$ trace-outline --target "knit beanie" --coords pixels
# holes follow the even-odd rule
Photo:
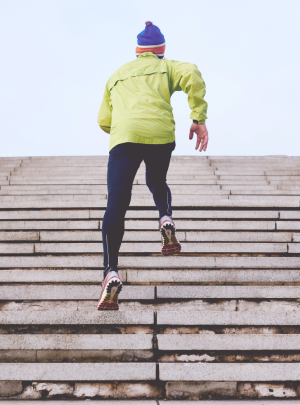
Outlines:
[[[137,39],[136,56],[140,56],[143,52],[152,52],[158,56],[161,60],[164,56],[165,48],[165,39],[159,28],[149,21],[147,20],[145,29],[137,35]]]

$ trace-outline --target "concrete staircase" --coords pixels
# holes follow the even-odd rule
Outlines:
[[[171,258],[161,256],[157,216],[152,198],[145,184],[144,166],[140,168],[135,180],[131,205],[127,215],[125,236],[120,259],[120,274],[125,286],[122,292],[119,312],[96,312],[102,274],[101,224],[107,201],[106,176],[107,157],[62,157],[0,158],[0,399],[59,399],[125,399],[129,400],[148,399],[152,405],[167,400],[278,398],[298,398],[300,394],[300,157],[269,156],[265,157],[173,157],[168,177],[173,196],[174,216],[183,253]]]

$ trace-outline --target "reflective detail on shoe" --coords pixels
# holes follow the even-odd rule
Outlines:
[[[107,275],[105,279],[102,283],[102,291],[98,302],[97,309],[100,310],[119,310],[118,300],[118,296],[122,288],[122,283],[117,272],[111,270]],[[117,294],[116,299],[114,296]]]
[[[175,225],[173,221],[170,217],[165,216],[161,218],[160,223],[160,229],[162,240],[162,244],[161,253],[165,256],[173,255],[181,252],[181,245],[178,240],[176,236],[176,230]],[[167,219],[164,218],[169,218]]]

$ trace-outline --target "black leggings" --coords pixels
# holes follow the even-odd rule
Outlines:
[[[103,220],[102,230],[103,240],[103,246],[104,266],[106,271],[109,268],[116,269],[118,262],[118,255],[124,233],[124,229],[125,215],[130,203],[132,186],[136,173],[142,161],[145,161],[146,169],[146,183],[153,196],[154,201],[159,212],[159,218],[165,215],[172,216],[171,199],[171,193],[166,181],[166,177],[172,152],[175,148],[175,142],[167,144],[155,145],[131,143],[126,143],[120,144],[111,149],[109,156],[107,180],[108,190],[108,199],[107,208]]]

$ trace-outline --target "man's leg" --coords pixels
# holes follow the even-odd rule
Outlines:
[[[126,212],[130,203],[132,186],[134,178],[142,160],[139,151],[139,145],[132,143],[126,143],[118,145],[111,150],[109,156],[107,180],[108,188],[108,201],[106,211],[103,220],[102,230],[103,242],[104,278],[111,269],[116,271],[118,263],[118,255],[124,232],[124,220]]]
[[[166,177],[172,153],[175,147],[175,142],[171,144],[159,145],[145,145],[146,149],[145,155],[146,171],[146,183],[152,194],[159,213],[159,227],[162,239],[162,254],[166,256],[173,255],[181,251],[181,246],[176,236],[176,230],[175,225],[172,219],[171,193],[166,181]]]
[[[146,183],[153,196],[154,201],[159,212],[159,219],[166,215],[170,217],[172,216],[171,196],[171,192],[167,184],[166,179],[172,153],[175,147],[175,141],[174,143],[159,145],[144,145],[146,150],[145,154],[146,174]]]

